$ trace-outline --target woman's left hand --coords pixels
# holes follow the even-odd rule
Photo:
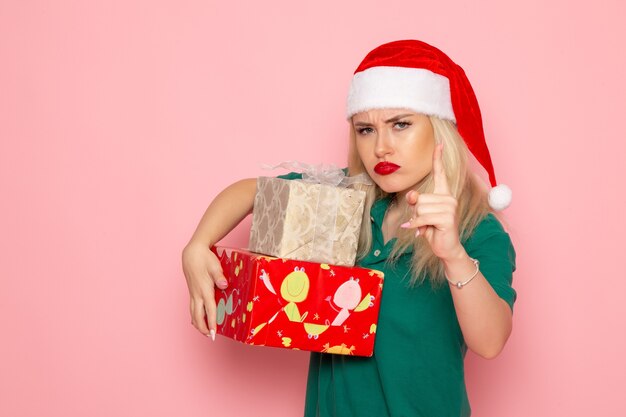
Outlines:
[[[425,193],[421,194],[416,191],[411,191],[406,194],[407,201],[413,213],[412,218],[407,222],[401,225],[402,228],[416,229],[416,236],[422,235],[428,242],[435,255],[443,260],[451,259],[463,253],[464,249],[460,242],[456,215],[457,201],[455,197],[451,195],[442,160],[443,144],[439,144],[435,148],[433,155],[433,173],[434,189],[432,194]]]

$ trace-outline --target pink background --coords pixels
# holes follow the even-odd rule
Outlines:
[[[0,330],[0,416],[186,416],[229,415],[294,416],[302,413],[308,355],[302,352],[244,346],[220,337],[214,344],[190,326],[187,291],[180,265],[180,253],[207,205],[219,190],[237,179],[264,174],[258,165],[290,159],[343,164],[346,153],[345,95],[353,70],[368,50],[391,39],[418,38],[439,46],[465,68],[481,102],[488,140],[499,179],[514,188],[514,204],[505,214],[519,255],[514,284],[519,293],[512,336],[504,352],[491,362],[469,354],[467,363],[470,398],[476,416],[623,416],[625,358],[624,189],[624,112],[626,108],[624,1],[435,1],[248,2],[246,6],[206,0],[4,1],[0,2]],[[248,220],[224,242],[246,245]]]

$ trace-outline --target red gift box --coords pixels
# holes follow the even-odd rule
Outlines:
[[[214,247],[229,285],[225,291],[216,288],[217,322],[217,333],[248,344],[360,356],[372,356],[384,276],[380,271],[362,268],[330,265],[271,257],[254,253],[241,249]]]

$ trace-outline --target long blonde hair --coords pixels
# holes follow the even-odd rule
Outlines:
[[[443,163],[451,193],[458,201],[457,212],[461,243],[470,236],[477,225],[490,211],[487,201],[487,194],[470,170],[468,160],[469,150],[452,122],[433,116],[429,116],[434,132],[435,143],[444,143]],[[428,277],[433,286],[438,286],[445,282],[443,264],[433,252],[425,238],[414,238],[414,230],[400,229],[388,262],[393,262],[408,248],[412,245],[413,251],[410,270],[406,272],[410,277],[410,285],[420,284]],[[360,189],[366,190],[365,206],[357,254],[357,259],[362,259],[370,252],[372,245],[372,235],[370,217],[370,210],[375,201],[389,196],[375,184],[370,186],[360,185]],[[366,172],[356,149],[356,134],[351,124],[350,133],[350,144],[348,156],[348,165],[349,175],[355,175]],[[431,193],[434,187],[432,174],[428,174],[415,188],[420,193]],[[407,207],[406,219],[411,217]]]

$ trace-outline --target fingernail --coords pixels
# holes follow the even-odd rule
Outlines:
[[[219,288],[223,289],[227,287],[228,285],[227,281],[223,280],[220,280],[217,285],[218,285]]]
[[[215,333],[216,333],[214,329],[210,329],[210,338],[211,336],[213,343],[215,340]]]
[[[401,228],[405,229],[410,227],[411,225],[410,221],[408,222],[406,222],[400,225],[400,229]]]
[[[420,230],[418,229],[420,228],[416,229],[415,237],[418,237],[420,234]]]

